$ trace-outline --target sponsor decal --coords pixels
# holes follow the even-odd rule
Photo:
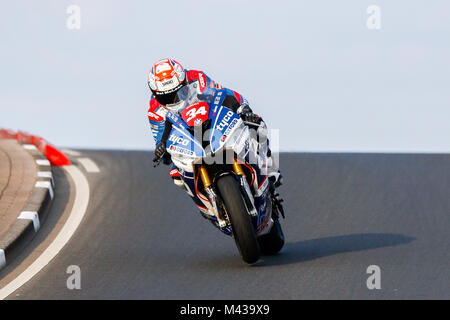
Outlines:
[[[166,116],[170,119],[176,123],[178,123],[179,119],[178,116],[177,116],[173,113],[172,112],[168,112]]]
[[[160,83],[164,86],[170,85],[168,84],[173,84],[173,79],[163,82]]]
[[[188,126],[199,125],[201,124],[208,119],[208,115],[209,107],[207,103],[205,102],[199,102],[191,105],[184,109],[181,114],[183,119],[187,124]]]
[[[229,125],[225,132],[224,131],[224,135],[228,136],[231,131],[235,126],[238,122],[238,120],[236,117]]]
[[[231,131],[235,126],[238,122],[238,120],[236,117],[228,126],[228,127],[225,131],[221,139],[221,142],[225,142]]]
[[[219,93],[218,91],[217,98],[216,96],[214,103],[212,104],[216,105],[216,109],[220,101],[222,93],[223,93],[221,90]]]
[[[177,136],[173,134],[169,137],[169,141],[173,142],[175,144],[180,144],[184,146],[187,146],[189,144],[189,140]]]
[[[190,156],[194,155],[194,152],[191,150],[177,146],[172,145],[170,149],[171,149],[171,151],[181,154]]]
[[[227,113],[216,128],[221,131],[227,126],[228,126],[228,122],[233,115],[234,113],[232,111],[228,111]]]
[[[148,117],[150,120],[157,121],[162,121],[163,119],[164,118],[156,113],[149,111],[148,113]]]

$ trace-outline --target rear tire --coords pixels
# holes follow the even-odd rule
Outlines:
[[[256,237],[251,219],[247,211],[240,187],[234,176],[228,175],[219,178],[216,183],[219,192],[229,218],[231,225],[234,239],[237,247],[244,261],[249,264],[255,263],[260,257],[260,248]]]
[[[281,250],[284,245],[284,235],[280,223],[278,219],[274,219],[274,223],[269,233],[265,235],[258,237],[258,241],[263,255],[275,255]]]

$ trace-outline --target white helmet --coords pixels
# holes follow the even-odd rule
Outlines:
[[[172,59],[167,58],[159,61],[154,64],[148,75],[148,84],[150,89],[157,101],[163,105],[171,104],[175,102],[176,92],[186,84],[186,76],[184,68],[179,63]]]

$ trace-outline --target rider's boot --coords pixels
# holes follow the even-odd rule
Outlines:
[[[185,186],[180,176],[179,172],[177,168],[173,167],[169,172],[170,175],[172,179],[174,184],[181,189],[185,189]]]

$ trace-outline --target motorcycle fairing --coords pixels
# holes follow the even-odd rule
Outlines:
[[[237,114],[230,109],[221,105],[212,124],[209,138],[210,142],[211,150],[214,153],[223,147],[225,143],[227,138],[231,133],[241,119]]]

